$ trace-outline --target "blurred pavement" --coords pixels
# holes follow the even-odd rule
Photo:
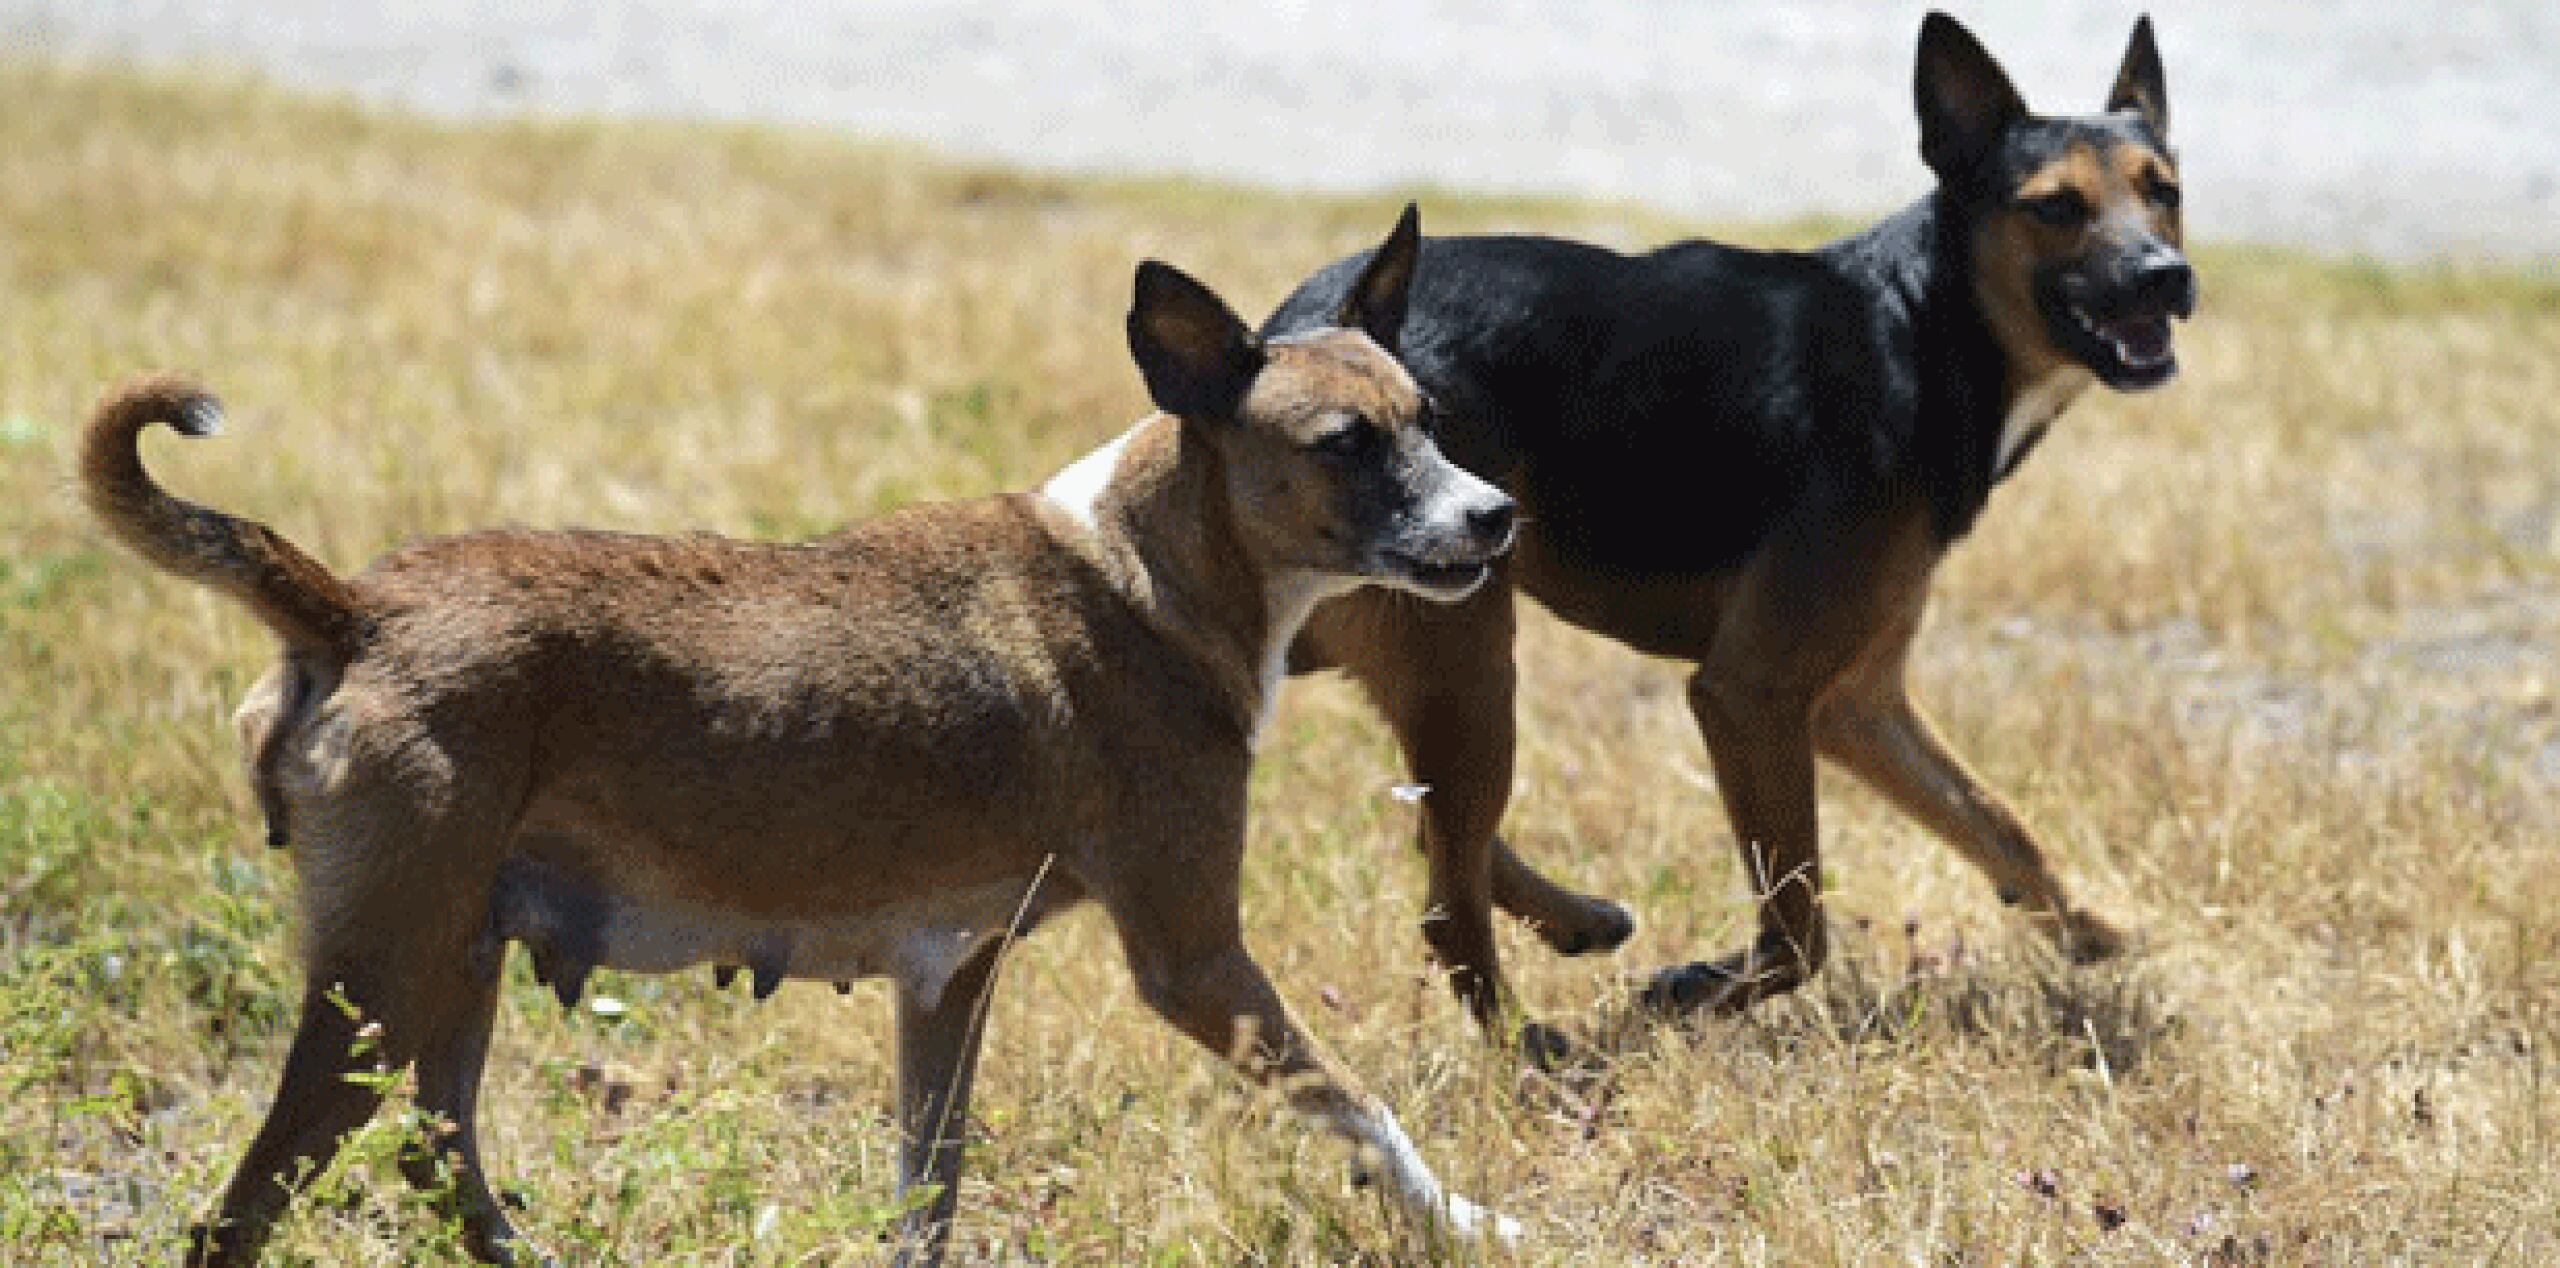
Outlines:
[[[955,152],[1054,167],[1190,172],[1336,190],[1423,181],[1460,189],[1557,191],[1643,200],[1669,210],[1728,219],[1868,213],[1898,205],[1924,188],[1909,103],[1910,51],[1924,3],[1844,0],[1744,4],[1696,0],[1288,0],[1263,6],[1158,0],[736,0],[418,0],[380,10],[325,0],[0,0],[0,47],[14,52],[247,65],[290,85],[338,88],[458,116],[536,110],[780,119],[918,139]],[[2155,5],[2196,235],[2393,256],[2560,256],[2560,2],[2539,0],[2416,5],[2399,0],[2174,0]],[[2004,62],[2033,105],[2054,111],[2093,109],[2103,98],[2138,4],[1991,0],[1953,6]]]

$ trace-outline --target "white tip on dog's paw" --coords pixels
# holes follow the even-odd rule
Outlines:
[[[1451,1232],[1464,1239],[1475,1240],[1491,1239],[1505,1248],[1516,1248],[1523,1241],[1525,1230],[1519,1221],[1489,1210],[1462,1197],[1450,1195],[1447,1206],[1447,1221]]]

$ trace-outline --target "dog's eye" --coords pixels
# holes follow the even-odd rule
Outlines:
[[[1369,456],[1383,439],[1383,432],[1365,420],[1355,420],[1319,437],[1310,447],[1327,456],[1340,459],[1357,459]]]
[[[2175,210],[2180,207],[2182,200],[2182,191],[2179,185],[2164,180],[2154,179],[2149,184],[2147,192],[2152,201],[2166,210]]]
[[[2091,210],[2087,201],[2075,191],[2065,190],[2027,199],[2021,204],[2028,214],[2041,223],[2055,228],[2071,228],[2080,226],[2090,218]]]

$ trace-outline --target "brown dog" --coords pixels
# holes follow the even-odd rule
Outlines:
[[[135,437],[152,422],[203,436],[219,422],[214,399],[179,379],[146,379],[107,398],[87,431],[81,473],[91,507],[151,562],[241,600],[285,642],[284,660],[242,708],[241,728],[272,834],[289,834],[305,897],[307,993],[275,1105],[193,1250],[199,1262],[252,1260],[299,1176],[318,1172],[379,1103],[377,1087],[342,1077],[374,1063],[415,1064],[419,1102],[452,1121],[453,1193],[474,1253],[499,1260],[526,1252],[485,1182],[473,1116],[507,941],[524,942],[540,976],[573,1002],[589,969],[753,971],[761,995],[785,978],[891,977],[896,985],[903,1187],[936,1186],[905,1226],[907,1254],[935,1261],[947,1239],[982,1005],[1007,937],[1087,898],[1110,912],[1145,1002],[1369,1154],[1397,1200],[1452,1233],[1516,1235],[1516,1227],[1444,1192],[1393,1119],[1303,1033],[1241,942],[1237,896],[1251,745],[1300,622],[1319,601],[1372,581],[1451,601],[1478,589],[1513,533],[1510,499],[1442,459],[1423,422],[1423,399],[1392,353],[1419,240],[1411,209],[1328,328],[1264,344],[1199,283],[1153,261],[1139,267],[1128,337],[1159,413],[1032,494],[906,511],[802,546],[585,533],[490,532],[418,542],[343,580],[264,527],[168,497],[141,468]],[[436,1160],[417,1158],[410,1177],[433,1184]]]

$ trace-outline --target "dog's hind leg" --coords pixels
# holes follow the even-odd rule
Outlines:
[[[422,1094],[457,1087],[471,1051],[444,1046],[484,1028],[491,984],[474,985],[474,957],[484,957],[493,851],[506,837],[497,807],[517,804],[513,788],[458,778],[443,758],[448,749],[420,737],[402,743],[375,733],[362,746],[377,758],[334,785],[324,800],[298,802],[296,862],[304,893],[305,986],[300,1022],[269,1115],[230,1179],[213,1220],[199,1229],[188,1260],[203,1264],[251,1263],[295,1192],[332,1163],[346,1135],[371,1118],[383,1096],[381,1081],[370,1076],[434,1055],[421,1071]]]
[[[1760,930],[1752,945],[1721,960],[1663,969],[1643,991],[1642,1002],[1660,1012],[1737,1011],[1761,999],[1794,990],[1820,970],[1828,950],[1822,907],[1815,764],[1810,729],[1810,702],[1790,687],[1726,677],[1702,669],[1688,687],[1692,710],[1705,739],[1747,876],[1758,900]]]
[[[373,1116],[384,1094],[375,1072],[397,1069],[418,1057],[431,1040],[451,1033],[452,1015],[439,996],[458,971],[454,959],[404,953],[364,958],[314,957],[304,994],[300,1022],[269,1114],[232,1176],[213,1219],[197,1230],[190,1264],[254,1264],[266,1237],[299,1188],[329,1168],[346,1136]]]
[[[1983,784],[1945,744],[1923,713],[1909,700],[1902,676],[1903,657],[1897,653],[1869,673],[1843,683],[1820,711],[1817,735],[1823,752],[1948,843],[1989,878],[2003,902],[2021,906],[2071,958],[2084,963],[2107,958],[2121,952],[2124,936],[2106,920],[2074,905],[2029,829],[2001,795]]]
[[[347,1076],[372,1069],[376,1058],[399,1050],[396,1042],[379,1043],[380,1052],[355,1055],[360,1022],[346,1014],[331,996],[332,984],[315,981],[304,992],[299,1030],[288,1054],[273,1107],[225,1190],[214,1219],[198,1227],[186,1262],[196,1265],[254,1264],[272,1226],[300,1186],[326,1169],[339,1150],[343,1137],[367,1121],[381,1102],[382,1090],[371,1080],[350,1081]]]
[[[486,940],[458,972],[469,979],[441,1028],[426,1038],[416,1059],[417,1103],[436,1118],[423,1148],[412,1146],[399,1160],[406,1179],[422,1190],[443,1195],[450,1213],[461,1220],[468,1250],[476,1257],[493,1263],[540,1263],[542,1258],[513,1227],[489,1185],[476,1131],[476,1104],[499,995],[504,944]]]
[[[970,1095],[983,1033],[983,1008],[995,975],[1000,949],[991,944],[955,973],[929,1003],[911,981],[899,981],[896,1000],[898,1043],[897,1093],[902,1137],[899,1194],[906,1207],[901,1222],[896,1264],[921,1268],[940,1263],[947,1245],[957,1200]],[[916,1192],[931,1185],[931,1196],[919,1199]]]

